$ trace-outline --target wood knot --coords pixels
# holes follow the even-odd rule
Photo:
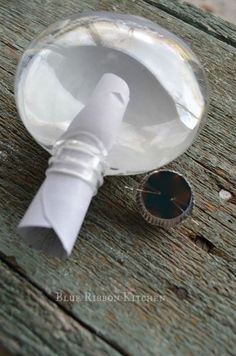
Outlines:
[[[188,298],[189,297],[189,293],[188,292],[184,287],[172,286],[170,289],[175,293],[180,300],[184,300]]]
[[[201,235],[197,235],[195,239],[195,244],[200,248],[209,253],[211,253],[214,248],[214,245],[207,239],[203,236]]]

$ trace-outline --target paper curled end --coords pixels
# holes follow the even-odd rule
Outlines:
[[[103,75],[91,96],[87,104],[74,119],[65,133],[61,137],[62,142],[72,142],[64,151],[60,148],[58,156],[51,158],[52,164],[47,171],[47,176],[21,221],[17,229],[22,238],[27,244],[36,249],[41,250],[48,254],[61,258],[68,257],[71,253],[85,216],[96,188],[90,176],[96,177],[97,171],[101,169],[104,158],[104,153],[109,151],[115,140],[129,101],[129,88],[124,80],[113,74],[108,73]],[[95,138],[103,148],[98,156],[91,152],[86,154],[84,147],[91,145],[91,137]]]

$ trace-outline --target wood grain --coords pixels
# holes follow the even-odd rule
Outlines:
[[[45,294],[36,288],[26,280],[14,272],[1,262],[0,265],[1,278],[0,282],[1,290],[0,301],[3,306],[0,311],[1,323],[0,337],[5,347],[18,355],[22,354],[33,355],[41,354],[48,356],[57,354],[66,355],[81,355],[86,349],[86,355],[97,355],[101,356],[110,355],[120,355],[116,351],[84,327],[79,324],[74,317],[63,312],[54,302],[49,300]],[[5,307],[7,304],[11,309],[11,313]]]
[[[215,37],[235,47],[236,43],[235,25],[229,22],[225,21],[218,17],[212,16],[214,15],[209,16],[209,14],[201,10],[189,3],[183,1],[169,0],[145,0],[145,2],[156,7],[165,11],[170,14],[199,29],[205,32],[210,34]]]
[[[137,355],[234,355],[236,308],[235,294],[236,290],[235,187],[235,71],[235,27],[182,3],[174,1],[119,1],[33,0],[29,1],[17,0],[6,1],[0,0],[1,45],[0,66],[0,127],[0,240],[2,283],[1,295],[2,303],[0,334],[4,339],[4,349],[24,356],[33,353],[37,355],[75,353],[82,355],[112,354]],[[43,178],[48,156],[32,139],[22,125],[16,111],[13,93],[16,65],[24,49],[33,38],[50,23],[78,12],[91,9],[109,10],[130,13],[147,17],[179,35],[189,44],[199,57],[208,75],[210,87],[210,107],[206,124],[196,142],[184,155],[168,166],[182,172],[194,187],[196,204],[192,217],[176,228],[167,230],[155,228],[145,223],[136,210],[133,194],[123,189],[125,185],[136,186],[142,177],[109,177],[93,201],[71,258],[63,262],[28,249],[22,244],[15,231],[16,226],[40,184]],[[86,293],[108,296],[123,296],[123,292],[138,295],[157,296],[157,300],[149,302],[128,301],[98,302],[84,301]],[[218,194],[222,188],[230,192],[233,197],[228,201],[222,201]],[[63,326],[63,317],[71,329],[71,336],[67,339]],[[63,338],[56,342],[56,335],[61,326]],[[62,293],[67,301],[57,300],[57,293]],[[80,298],[81,302],[73,301],[73,296]],[[214,23],[214,31],[206,29]],[[54,349],[48,346],[53,341]],[[49,332],[55,328],[55,335]]]

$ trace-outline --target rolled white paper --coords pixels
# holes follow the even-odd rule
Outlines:
[[[79,176],[71,175],[61,172],[54,171],[49,169],[48,174],[25,214],[18,227],[18,231],[24,241],[33,247],[42,250],[47,253],[61,258],[69,256],[72,250],[81,227],[88,208],[94,193],[93,187],[85,180],[80,178]],[[83,131],[97,138],[108,152],[114,143],[116,137],[129,101],[129,88],[124,80],[113,74],[104,74],[95,89],[87,104],[74,119],[65,133],[61,137],[62,140],[76,139]]]

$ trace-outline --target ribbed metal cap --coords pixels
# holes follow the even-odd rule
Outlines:
[[[136,199],[139,210],[144,219],[151,224],[166,227],[172,227],[178,224],[191,214],[194,202],[193,195],[190,185],[184,177],[175,171],[165,170],[160,170],[152,172],[144,178],[137,190]]]

